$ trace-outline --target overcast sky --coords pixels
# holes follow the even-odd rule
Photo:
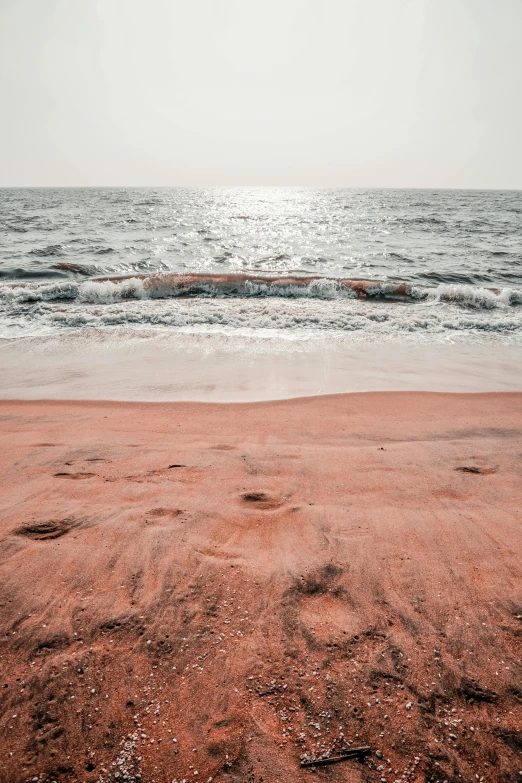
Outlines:
[[[0,0],[0,185],[270,185],[522,188],[522,0]]]

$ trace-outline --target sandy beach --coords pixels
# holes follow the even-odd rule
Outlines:
[[[32,781],[215,781],[298,782],[316,779],[336,781],[516,781],[522,768],[522,563],[522,394],[445,394],[404,392],[353,394],[245,404],[1,401],[1,643],[0,780],[4,783]],[[312,759],[350,747],[370,746],[369,756],[313,769],[300,767],[302,757]]]

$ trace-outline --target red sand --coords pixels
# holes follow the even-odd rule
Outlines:
[[[522,566],[522,394],[455,395],[375,393],[241,405],[1,402],[1,657],[0,778],[3,782],[40,781],[235,781],[462,781],[516,781],[522,768]],[[351,760],[312,771],[300,768],[300,758],[348,745],[371,745],[373,754],[363,763]]]

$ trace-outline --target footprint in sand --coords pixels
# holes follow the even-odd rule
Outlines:
[[[14,531],[17,535],[21,535],[36,540],[49,540],[59,538],[67,533],[78,524],[74,519],[67,518],[60,520],[53,520],[46,522],[24,525]]]
[[[259,510],[273,510],[281,507],[285,503],[282,500],[272,497],[266,493],[262,492],[249,492],[241,495],[242,502]]]
[[[146,515],[144,522],[146,525],[150,524],[155,525],[169,523],[184,513],[182,509],[174,508],[157,507],[149,510]],[[179,520],[182,522],[185,520]]]
[[[152,509],[148,512],[147,512],[149,516],[156,517],[175,517],[184,512],[180,509],[172,508],[157,507]]]

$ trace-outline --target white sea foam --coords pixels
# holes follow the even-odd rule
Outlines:
[[[522,333],[522,308],[507,308],[491,310],[468,310],[443,302],[422,301],[415,305],[400,306],[392,302],[373,303],[359,299],[335,300],[264,298],[243,299],[219,298],[118,300],[102,304],[78,299],[72,302],[43,301],[32,303],[30,307],[14,308],[12,315],[0,319],[5,337],[9,331],[14,337],[25,327],[28,333],[46,332],[64,328],[104,328],[117,326],[166,328],[181,330],[207,328],[214,330],[265,330],[303,334],[312,332],[365,334],[370,339],[378,336],[415,334],[420,335],[491,333],[514,335]]]
[[[431,288],[412,286],[410,292],[412,297],[427,300],[433,302],[444,302],[458,304],[477,309],[484,309],[488,310],[522,304],[522,291],[506,288],[495,290],[476,286],[460,284],[441,284],[436,287]]]
[[[0,284],[0,300],[3,300],[5,305],[12,304],[17,304],[65,299],[74,299],[77,297],[80,285],[74,281],[61,281],[56,282],[36,284],[32,283],[20,283],[12,284],[6,283]]]
[[[138,278],[128,278],[117,282],[109,281],[96,281],[92,280],[84,282],[79,286],[78,293],[78,298],[83,302],[95,304],[107,304],[128,299],[143,299],[149,297],[149,292],[145,290],[143,280]]]

